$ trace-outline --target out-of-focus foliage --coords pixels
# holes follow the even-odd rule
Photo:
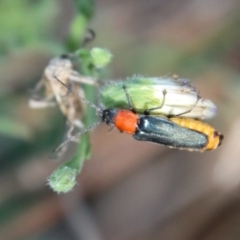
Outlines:
[[[47,52],[55,52],[61,48],[59,43],[54,43],[53,35],[54,25],[57,15],[59,12],[59,6],[55,0],[51,1],[44,0],[40,1],[34,1],[24,0],[20,1],[9,0],[5,1],[0,1],[0,63],[1,85],[0,108],[1,112],[0,119],[0,131],[3,135],[20,139],[29,139],[32,137],[32,133],[25,122],[17,117],[16,111],[13,111],[17,105],[24,99],[16,92],[14,92],[15,83],[11,82],[13,77],[19,79],[17,84],[21,85],[22,72],[28,78],[31,72],[31,64],[27,65],[24,65],[25,57],[31,52],[38,51],[38,49]],[[19,65],[23,65],[26,69],[19,69]],[[6,95],[7,91],[11,91],[13,95]],[[24,90],[27,94],[27,89]],[[19,109],[21,109],[20,104]]]
[[[80,13],[87,19],[85,20],[90,20],[93,16],[95,4],[94,0],[73,0],[75,1],[75,5],[78,13]]]
[[[30,136],[29,128],[24,124],[19,123],[21,122],[16,121],[9,117],[9,118],[2,116],[0,118],[0,126],[3,126],[1,127],[0,128],[1,134],[5,134],[5,135],[10,137],[14,137],[19,138],[17,137],[24,138],[29,138]]]
[[[59,11],[58,5],[56,0],[38,0],[34,1],[26,0],[17,1],[13,0],[5,0],[0,2],[0,27],[1,31],[0,40],[0,56],[5,55],[13,51],[17,48],[24,47],[28,47],[47,44],[49,41],[49,39],[45,37],[54,29],[54,24],[56,16]]]
[[[75,7],[77,15],[71,24],[70,29],[69,36],[67,42],[67,49],[70,51],[75,51],[83,41],[86,32],[86,28],[90,19],[92,18],[94,10],[94,1],[92,0],[74,0],[75,2]]]

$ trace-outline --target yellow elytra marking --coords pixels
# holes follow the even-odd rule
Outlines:
[[[208,138],[208,142],[206,146],[202,149],[202,151],[207,150],[212,150],[216,148],[220,145],[223,138],[223,135],[221,134],[208,124],[194,119],[186,118],[170,118],[171,121],[183,127],[199,132],[205,134]]]

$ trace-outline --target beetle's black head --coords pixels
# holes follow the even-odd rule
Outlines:
[[[102,111],[102,122],[106,122],[107,125],[111,125],[114,124],[114,119],[117,113],[117,110],[111,109],[106,109]]]

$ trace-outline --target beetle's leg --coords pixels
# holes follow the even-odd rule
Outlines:
[[[144,112],[145,115],[149,115],[151,111],[158,110],[156,109],[161,109],[164,105],[167,92],[165,88],[162,93],[163,93],[163,97],[162,104],[160,106],[148,109],[147,108]]]
[[[124,83],[123,85],[123,89],[125,93],[127,100],[130,110],[134,113],[136,113],[136,111],[133,106],[131,99],[127,90],[127,87]]]
[[[188,113],[192,111],[196,106],[198,102],[201,98],[198,94],[197,96],[197,100],[195,104],[188,110],[184,112],[177,114],[173,115],[175,114],[173,114],[168,117],[178,117]]]

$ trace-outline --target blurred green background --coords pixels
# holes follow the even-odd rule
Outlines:
[[[62,140],[65,129],[65,121],[58,108],[35,110],[28,107],[29,92],[39,80],[49,60],[66,52],[66,41],[69,35],[70,24],[77,12],[76,4],[83,1],[53,0],[2,0],[0,4],[0,154],[0,239],[29,239],[40,240],[44,239],[119,240],[156,240],[240,239],[240,146],[239,141],[240,129],[240,3],[236,0],[194,0],[164,0],[140,1],[100,0],[95,2],[95,12],[88,26],[96,31],[96,40],[88,46],[108,47],[114,56],[109,73],[109,79],[122,79],[137,74],[148,76],[163,76],[167,74],[177,74],[183,78],[191,79],[192,84],[200,91],[201,96],[212,100],[218,107],[218,115],[209,121],[219,131],[226,135],[222,146],[213,152],[195,153],[166,148],[162,146],[134,141],[131,137],[115,130],[110,132],[108,127],[103,124],[91,133],[92,159],[86,162],[73,191],[64,195],[53,193],[46,184],[46,179],[61,162],[50,160],[51,152]],[[74,153],[74,144],[70,147],[69,156]]]

